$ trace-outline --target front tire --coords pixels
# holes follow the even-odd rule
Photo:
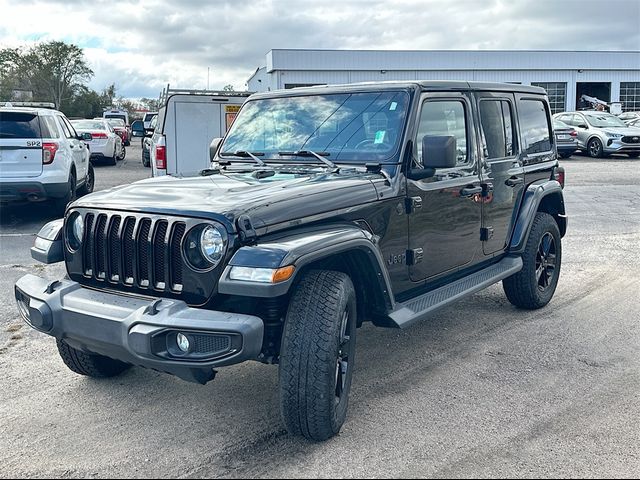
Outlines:
[[[95,378],[109,378],[120,374],[129,368],[130,365],[101,355],[83,352],[70,346],[62,340],[56,339],[57,348],[62,359],[69,369],[78,374]]]
[[[503,280],[503,287],[509,301],[517,307],[527,309],[537,309],[546,306],[553,296],[557,286],[560,272],[562,253],[560,232],[555,219],[547,213],[538,212],[534,219],[523,256],[523,267],[521,271]]]
[[[572,155],[572,153],[559,153],[559,155],[562,159],[566,159],[571,157]]]
[[[279,372],[280,405],[283,420],[290,434],[305,436],[308,440],[321,441],[327,440],[339,432],[346,418],[355,358],[355,340],[357,319],[355,290],[349,276],[341,272],[325,270],[313,270],[306,273],[295,289],[290,301],[283,333]]]
[[[592,138],[588,143],[587,147],[587,151],[590,157],[595,158],[603,158],[603,146],[601,141],[597,138]]]

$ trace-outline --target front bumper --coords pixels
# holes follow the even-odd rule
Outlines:
[[[257,358],[262,348],[264,321],[254,316],[192,308],[181,300],[140,298],[89,289],[71,280],[52,282],[29,274],[19,279],[15,286],[15,294],[19,309],[24,319],[32,328],[62,340],[74,348],[98,354],[128,363],[172,374],[185,380],[204,384],[215,377],[214,368],[230,365]],[[174,339],[179,331],[192,340],[193,348],[187,354],[178,349]]]
[[[605,153],[640,153],[640,143],[627,143],[623,142],[619,139],[608,139],[604,144],[603,149]]]

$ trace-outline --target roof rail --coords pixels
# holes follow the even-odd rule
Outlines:
[[[33,102],[11,101],[5,102],[0,102],[0,106],[9,107],[28,107],[43,108],[56,109],[55,103],[51,102]]]
[[[171,95],[179,94],[192,95],[212,95],[230,97],[247,97],[255,92],[242,91],[244,92],[199,89],[192,89],[170,88],[170,84],[167,84],[160,94],[159,99],[159,107],[164,106]]]

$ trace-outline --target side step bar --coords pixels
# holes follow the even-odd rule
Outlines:
[[[405,328],[424,319],[437,310],[464,297],[477,292],[495,283],[516,273],[522,269],[523,263],[521,257],[506,257],[499,262],[475,273],[403,303],[397,303],[395,310],[388,316],[398,328]]]

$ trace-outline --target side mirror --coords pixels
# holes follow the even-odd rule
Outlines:
[[[457,144],[454,136],[431,136],[427,135],[422,138],[422,155],[421,157],[423,168],[410,169],[409,178],[415,180],[420,180],[434,176],[436,168],[452,168],[456,166],[457,160]]]
[[[82,140],[87,141],[92,141],[93,139],[93,137],[91,133],[85,132],[80,135]]]
[[[145,133],[144,124],[142,120],[135,120],[131,126],[132,130],[132,135],[135,137],[144,137]]]
[[[222,138],[215,138],[210,142],[209,152],[210,159],[212,162],[216,154],[217,150],[220,145]]]

